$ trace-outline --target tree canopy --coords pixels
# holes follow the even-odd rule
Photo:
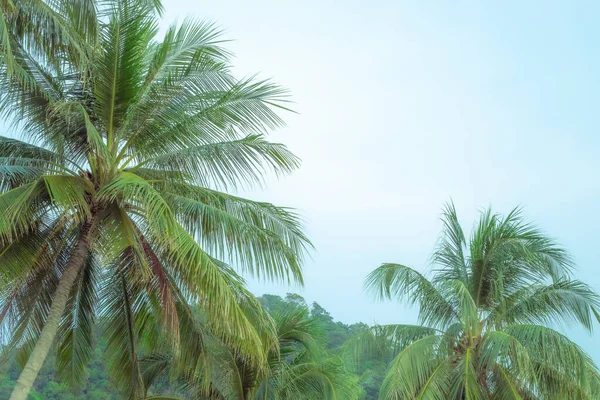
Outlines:
[[[381,388],[381,399],[481,399],[488,398],[511,399],[594,399],[600,393],[598,368],[582,349],[554,328],[558,324],[579,324],[589,331],[600,316],[600,297],[587,285],[572,278],[572,261],[567,252],[540,230],[523,220],[520,209],[515,209],[504,217],[487,210],[482,213],[468,241],[460,225],[453,204],[445,206],[442,220],[444,229],[432,258],[433,265],[430,278],[405,265],[387,263],[374,270],[366,280],[366,287],[376,298],[398,300],[419,306],[419,325],[399,324],[373,327],[356,337],[351,346],[357,355],[370,352],[390,361],[387,374]]]

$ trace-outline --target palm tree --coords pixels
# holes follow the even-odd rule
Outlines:
[[[107,356],[116,381],[130,398],[139,398],[145,392],[138,362],[138,345],[158,322],[177,352],[190,322],[188,303],[199,304],[213,324],[213,329],[248,355],[262,351],[260,339],[239,305],[237,291],[242,283],[227,262],[262,279],[302,282],[301,265],[304,252],[310,245],[294,211],[224,193],[226,189],[260,184],[266,171],[284,174],[298,167],[298,159],[282,145],[265,140],[264,134],[283,123],[275,110],[284,109],[286,93],[272,82],[233,78],[228,67],[229,53],[221,47],[220,33],[213,25],[189,20],[168,29],[162,41],[155,40],[158,29],[157,5],[139,0],[111,0],[98,9],[97,40],[80,40],[81,46],[58,45],[52,55],[26,47],[27,38],[11,33],[13,68],[20,73],[16,80],[5,63],[0,63],[0,111],[13,122],[18,138],[0,137],[0,321],[4,343],[20,351],[27,361],[11,399],[25,399],[49,350],[59,333],[57,365],[58,373],[75,385],[85,379],[85,365],[92,350],[92,327],[99,320],[109,343]]]
[[[262,369],[254,363],[239,358],[236,350],[230,351],[230,361],[221,372],[217,371],[212,377],[216,387],[230,388],[234,382],[243,382],[236,396],[223,396],[223,399],[256,400],[359,400],[362,392],[358,382],[358,378],[347,371],[341,358],[325,353],[319,324],[315,319],[310,317],[305,307],[292,307],[273,315],[276,335],[265,342],[274,342],[277,346],[270,346],[267,355],[267,363]],[[233,371],[233,376],[227,377],[227,371]]]
[[[365,287],[379,299],[396,299],[419,305],[419,325],[387,325],[373,327],[355,338],[352,346],[357,355],[375,351],[392,358],[379,395],[384,399],[548,399],[596,399],[600,394],[598,369],[584,351],[553,327],[562,324],[579,324],[591,332],[594,321],[599,318],[600,298],[584,283],[571,279],[572,262],[568,254],[551,239],[533,226],[524,222],[519,208],[503,217],[488,210],[482,213],[468,242],[458,221],[454,205],[445,206],[442,220],[444,229],[432,260],[434,265],[430,279],[413,269],[399,264],[383,264],[368,276]]]
[[[349,400],[361,398],[362,391],[356,376],[348,372],[341,358],[325,354],[322,345],[322,334],[318,322],[309,316],[307,308],[301,307],[291,307],[270,317],[251,294],[247,293],[245,297],[245,310],[263,341],[264,358],[248,358],[234,346],[229,345],[211,335],[209,328],[196,328],[197,342],[206,344],[203,349],[186,352],[192,356],[176,357],[163,354],[153,354],[142,360],[144,379],[147,387],[161,377],[170,376],[178,388],[190,398],[202,400]]]

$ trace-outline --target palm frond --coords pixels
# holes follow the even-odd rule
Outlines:
[[[503,331],[515,338],[529,353],[532,359],[561,370],[565,375],[579,378],[583,377],[591,366],[595,370],[594,364],[588,355],[577,345],[562,334],[550,328],[538,325],[530,325],[521,324],[504,327]]]
[[[488,210],[483,213],[478,225],[473,234],[470,247],[471,252],[470,261],[472,277],[472,288],[476,304],[488,307],[496,300],[498,293],[525,282],[535,282],[548,277],[555,279],[567,277],[570,273],[572,266],[572,260],[565,250],[561,248],[551,239],[538,229],[523,221],[521,209],[515,208],[504,218]]]
[[[152,120],[143,123],[125,145],[131,147],[129,160],[137,160],[134,164],[148,161],[156,157],[184,150],[189,147],[197,147],[209,144],[243,139],[245,136],[256,137],[282,125],[282,121],[274,109],[280,108],[286,91],[268,81],[255,82],[251,79],[239,82],[228,83],[232,78],[218,71],[224,68],[218,63],[215,67],[211,64],[208,68],[217,69],[216,72],[200,74],[193,79],[202,81],[194,83],[187,94],[177,90],[162,99],[164,106],[152,113]],[[207,84],[214,85],[227,85],[222,89],[203,93],[197,88]],[[211,83],[201,83],[207,81]]]
[[[179,185],[173,188],[175,193],[163,191],[163,197],[185,229],[193,235],[207,252],[221,259],[229,259],[243,270],[259,277],[265,277],[269,279],[291,279],[302,284],[301,266],[305,252],[311,245],[301,229],[301,223],[292,211],[265,203],[260,203],[189,185]]]
[[[466,283],[469,279],[468,272],[467,260],[464,253],[467,249],[467,244],[464,233],[458,219],[454,204],[451,202],[444,206],[441,220],[444,226],[444,229],[432,258],[432,262],[441,267],[435,269],[436,274],[434,279],[439,280],[453,279],[460,280]]]
[[[43,182],[37,180],[23,185],[8,191],[4,193],[0,194],[0,244],[9,243],[25,234],[40,221],[40,216],[44,214],[49,203],[44,188]]]
[[[240,139],[206,144],[177,150],[145,160],[131,169],[135,171],[139,166],[160,170],[164,169],[179,171],[192,179],[195,184],[206,187],[226,187],[242,183],[251,184],[261,183],[261,179],[267,171],[271,170],[277,174],[286,174],[299,167],[299,160],[282,144],[268,142],[260,135],[250,135]]]
[[[199,302],[207,314],[207,318],[222,321],[214,327],[222,337],[230,340],[235,336],[234,343],[239,346],[245,354],[259,354],[262,347],[261,340],[239,304],[237,295],[243,286],[227,265],[209,256],[183,228],[178,225],[172,236],[151,239],[156,243],[161,243],[162,248],[157,249],[162,259],[171,266],[173,279],[180,284],[190,298]],[[154,236],[161,232],[153,232]]]
[[[111,375],[117,387],[121,389],[124,397],[131,399],[142,398],[145,391],[139,363],[138,342],[138,331],[136,322],[140,323],[135,312],[136,304],[140,306],[135,297],[136,291],[131,282],[126,279],[127,269],[134,263],[130,253],[124,253],[116,271],[112,271],[112,276],[108,276],[99,294],[102,319],[105,334],[108,340],[106,354],[108,367],[120,373]]]
[[[439,358],[438,352],[443,337],[438,335],[429,335],[416,340],[412,342],[401,351],[395,359],[391,362],[390,367],[380,389],[380,398],[389,399],[396,399],[413,398],[419,393],[428,380],[436,370],[440,362],[446,362]]]
[[[115,136],[118,129],[144,78],[145,62],[144,52],[157,31],[157,26],[153,7],[146,2],[141,1],[112,2],[106,28],[101,31],[101,47],[104,53],[93,65],[93,73],[96,77],[94,88],[95,108],[97,113],[102,119],[102,123],[106,130],[107,139],[107,146],[112,155],[116,155],[116,149],[119,139]]]
[[[301,400],[317,399],[330,400],[359,400],[362,394],[356,378],[350,375],[339,358],[333,357],[317,360],[307,357],[299,357],[302,361],[294,363],[279,370],[272,378],[275,382],[270,382],[275,392],[273,398],[288,400],[296,399]],[[257,398],[261,398],[266,393],[258,391]]]
[[[78,176],[64,175],[44,175],[42,179],[49,197],[56,210],[60,213],[60,217],[69,217],[79,222],[83,222],[91,217],[91,211],[88,202],[88,196],[93,195],[96,190],[89,181]]]
[[[0,53],[2,57],[1,60],[6,66],[6,70],[9,75],[12,75],[14,66],[14,60],[12,52],[12,48],[11,44],[10,33],[5,14],[14,10],[14,5],[11,1],[7,1],[5,6],[0,8]]]
[[[178,95],[186,94],[193,90],[208,91],[223,91],[232,85],[231,78],[223,63],[228,59],[229,53],[219,46],[221,33],[212,23],[198,22],[188,18],[180,26],[174,25],[170,26],[161,42],[151,45],[146,53],[148,69],[141,88],[133,105],[128,111],[124,125],[120,129],[120,135],[129,135],[128,139],[122,150],[121,158],[131,145],[135,147],[137,138],[144,141],[145,137],[137,137],[137,133],[127,134],[128,130],[139,132],[144,126],[150,122],[148,116],[156,114],[157,110],[169,106],[168,100],[178,101]]]
[[[594,320],[598,321],[600,313],[600,298],[588,285],[576,280],[560,280],[547,285],[538,284],[525,287],[508,296],[488,315],[487,320],[489,324],[502,323],[514,324],[519,323],[541,324],[548,325],[555,323],[566,323],[577,322],[591,332]]]
[[[73,288],[68,309],[70,311],[62,321],[59,330],[60,341],[58,345],[56,367],[57,377],[66,382],[73,388],[78,388],[87,381],[87,365],[91,357],[94,347],[94,339],[93,332],[97,299],[97,288],[99,269],[98,262],[91,253],[87,258],[85,267],[81,270],[80,275]]]
[[[344,346],[344,351],[346,355],[351,357],[355,363],[362,359],[373,358],[390,361],[401,351],[412,342],[421,338],[438,334],[443,333],[435,329],[417,325],[395,324],[387,325],[375,325],[362,331],[350,339]]]
[[[136,212],[142,215],[146,219],[146,223],[156,232],[160,232],[160,236],[168,239],[177,231],[176,222],[172,211],[159,192],[154,189],[151,184],[142,178],[130,172],[122,172],[115,176],[113,180],[104,186],[97,194],[99,201],[109,203],[117,203],[121,209]]]
[[[365,282],[365,289],[379,299],[394,299],[400,301],[405,300],[411,305],[416,304],[420,304],[420,311],[419,320],[424,324],[433,326],[446,324],[457,317],[457,312],[432,283],[420,273],[408,267],[398,264],[386,263],[370,273]]]

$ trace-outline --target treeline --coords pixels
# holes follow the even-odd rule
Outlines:
[[[329,353],[341,356],[346,359],[348,371],[356,374],[362,388],[364,400],[374,400],[378,398],[378,392],[385,375],[386,363],[374,358],[361,360],[357,363],[349,356],[345,345],[351,339],[368,327],[366,323],[345,324],[340,321],[335,321],[329,312],[316,302],[308,304],[302,296],[294,293],[289,293],[284,297],[268,294],[261,295],[258,299],[266,311],[273,315],[280,315],[291,309],[305,309],[310,317],[317,325],[321,333],[320,338],[323,346]],[[87,367],[88,380],[83,388],[71,388],[65,383],[57,379],[54,367],[56,360],[55,354],[51,355],[46,361],[36,380],[34,388],[28,397],[33,400],[115,400],[120,398],[118,390],[112,383],[106,370],[104,355],[107,344],[105,339],[96,342],[92,358]],[[0,371],[0,399],[9,398],[21,370],[18,359],[11,357],[2,367]],[[162,379],[149,389],[149,394],[162,395],[171,395],[185,397],[167,379]]]

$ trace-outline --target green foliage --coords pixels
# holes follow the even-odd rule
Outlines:
[[[388,389],[395,382],[390,379],[384,384],[390,363],[401,369],[402,359],[395,357],[404,349],[419,338],[438,339],[430,336],[435,330],[409,325],[374,326],[370,328],[365,324],[346,325],[331,318],[328,312],[316,304],[309,309],[301,296],[291,293],[284,297],[266,294],[258,298],[259,302],[277,320],[281,339],[279,357],[285,360],[296,351],[296,343],[305,342],[300,348],[317,346],[320,356],[326,360],[341,354],[351,362],[345,366],[335,363],[327,368],[342,368],[349,380],[354,382],[356,392],[365,400],[378,400],[380,388]],[[494,331],[489,333],[485,344],[486,354],[481,363],[494,363],[494,356],[514,346],[518,354],[543,354],[536,343],[544,343],[547,356],[554,360],[563,357],[578,357],[582,352],[565,337],[550,330],[525,325],[521,330],[517,325],[504,327],[506,332]],[[46,362],[32,394],[50,396],[51,390],[55,391],[52,398],[67,398],[72,395],[77,399],[118,399],[118,393],[105,371],[105,341],[96,345],[92,360],[86,368],[88,378],[82,389],[73,391],[65,386],[54,371],[52,357]],[[157,369],[158,375],[154,376],[147,394],[184,398],[184,393],[190,390],[190,386],[176,379],[164,368],[172,365],[171,356],[164,358],[147,355],[141,364],[147,369],[151,364]],[[18,367],[13,360],[3,368],[0,377],[0,398],[5,392],[8,397],[18,375]],[[439,364],[432,375],[427,391],[434,398],[435,389],[440,393],[439,398],[446,398],[443,386],[446,364]],[[556,379],[555,385],[566,384],[576,388],[574,383],[567,380],[563,371],[546,367],[547,373],[546,380]],[[220,369],[217,375],[232,376],[228,365],[236,370],[245,364],[239,360],[233,364],[217,364]],[[415,352],[416,359],[408,358],[410,371],[428,350],[426,346]],[[338,347],[335,333],[345,332],[345,342]],[[510,397],[511,385],[504,387],[498,398]],[[498,379],[503,379],[508,372],[498,368]],[[526,366],[533,363],[525,358],[516,360]],[[299,307],[300,311],[295,315],[300,318],[295,320],[291,311]],[[356,340],[362,340],[370,346],[357,346]],[[230,353],[221,345],[216,347],[225,350],[225,355]],[[202,380],[197,380],[194,384],[202,386]],[[200,321],[203,319],[201,313],[195,317]],[[300,363],[299,371],[307,365]],[[456,325],[447,331],[457,330]],[[555,348],[554,354],[547,351]],[[279,375],[279,379],[285,379],[284,375]],[[253,375],[246,372],[245,376]],[[310,399],[322,398],[316,396]]]
[[[600,299],[587,285],[571,278],[572,263],[566,251],[533,226],[524,222],[518,208],[503,217],[488,210],[483,212],[468,243],[458,222],[454,207],[450,204],[445,208],[443,219],[445,228],[433,257],[434,268],[430,279],[409,267],[397,264],[384,264],[370,274],[366,281],[366,288],[379,298],[406,301],[419,306],[419,325],[392,325],[371,327],[358,335],[347,346],[348,353],[360,361],[366,354],[390,362],[381,389],[380,399],[481,399],[494,398],[505,399],[554,398],[594,399],[600,395],[598,368],[584,351],[550,326],[577,323],[591,331],[593,323],[599,319]]]
[[[80,387],[73,387],[68,384],[68,379],[63,380],[59,377],[55,368],[56,362],[56,355],[54,351],[47,359],[38,376],[35,386],[30,394],[29,399],[53,399],[60,400],[64,399],[75,400],[93,399],[102,400],[114,400],[119,399],[118,391],[110,380],[104,364],[104,355],[106,347],[106,341],[97,341],[89,362],[85,367],[87,377]],[[20,368],[13,357],[1,366],[0,373],[0,398],[9,398],[20,372]]]
[[[304,307],[310,310],[310,316],[317,324],[323,347],[328,353],[341,356],[345,358],[347,346],[356,338],[358,334],[365,331],[369,326],[364,323],[357,323],[349,325],[334,320],[328,311],[315,302],[309,308],[303,298],[297,294],[289,293],[284,298],[274,295],[266,294],[259,297],[261,304],[272,314],[278,314],[291,307]],[[379,389],[384,377],[387,363],[377,355],[371,354],[355,363],[347,363],[358,379],[365,400],[373,400],[378,398]]]
[[[281,382],[289,381],[291,374],[304,374],[325,377],[345,376],[350,389],[347,396],[336,398],[349,399],[361,393],[359,386],[371,385],[371,391],[376,394],[373,379],[365,384],[355,375],[347,371],[345,364],[334,355],[340,351],[327,338],[332,327],[345,326],[349,337],[358,329],[358,324],[349,327],[337,322],[331,321],[331,325],[324,325],[309,311],[303,298],[292,293],[284,298],[267,294],[257,298],[273,316],[277,329],[278,351],[271,354],[270,360],[264,359],[274,369],[270,374],[270,386],[287,393],[287,398],[295,398],[291,391],[301,391],[314,390],[315,382],[299,382],[292,386],[284,387]],[[68,376],[63,380],[54,368],[56,355],[52,354],[45,363],[30,397],[48,399],[91,399],[106,400],[119,398],[117,389],[105,370],[109,366],[106,351],[107,340],[101,340],[96,345],[89,363],[85,367],[85,379],[80,387],[67,385]],[[152,377],[152,384],[148,389],[148,395],[181,396],[188,386],[174,380],[167,375]],[[13,358],[1,369],[0,380],[0,398],[9,396],[20,369]],[[248,369],[254,368],[252,362],[241,358],[233,364],[215,364],[222,368],[211,375],[230,376],[230,371],[221,369],[228,365],[235,365],[235,368],[246,368],[245,375],[251,375]],[[164,360],[155,354],[146,356],[141,362],[147,374],[149,366],[156,367]],[[224,348],[217,337],[213,337],[213,356],[221,355]],[[281,368],[280,359],[291,366],[287,368]],[[268,380],[255,383],[257,387],[265,384]],[[322,398],[316,394],[308,399]],[[196,318],[202,322],[202,312]],[[329,355],[324,351],[323,347],[329,348]],[[308,357],[307,349],[312,352],[312,356]],[[220,384],[224,385],[224,379],[219,379]],[[320,391],[327,391],[321,387]]]
[[[283,382],[290,379],[291,374],[303,373],[323,377],[343,377],[348,392],[347,397],[336,395],[339,399],[354,398],[370,400],[376,399],[385,372],[385,363],[375,359],[366,361],[359,366],[358,375],[348,370],[348,366],[339,357],[342,353],[342,347],[338,347],[329,339],[333,331],[344,331],[347,339],[366,328],[365,324],[346,325],[332,320],[327,325],[317,319],[318,315],[310,312],[304,299],[297,294],[291,293],[284,297],[266,294],[257,298],[277,323],[279,353],[273,353],[270,361],[266,360],[276,371],[271,372],[271,387],[282,386],[276,381]],[[40,373],[31,397],[64,399],[64,398],[110,400],[120,398],[116,387],[106,371],[107,367],[106,340],[101,340],[96,343],[89,363],[85,367],[86,378],[81,387],[71,387],[55,371],[55,353],[49,357]],[[148,389],[148,395],[180,397],[191,387],[175,379],[159,366],[171,365],[171,358],[161,358],[155,354],[145,356],[142,362],[146,378],[151,365],[159,374],[152,378],[152,384]],[[19,368],[13,358],[0,369],[0,399],[9,395],[19,374]],[[280,389],[290,397],[291,390],[304,390],[301,382],[296,386]],[[281,369],[279,359],[291,364],[289,369]],[[311,349],[313,356],[309,357],[302,349]],[[230,372],[221,369],[219,374],[230,376]],[[245,365],[239,359],[235,369]],[[194,317],[201,322],[203,318],[201,313]],[[311,400],[322,398],[318,393]],[[319,313],[327,313],[321,308]],[[314,383],[304,383],[312,387]],[[211,339],[218,342],[218,337]],[[245,364],[247,368],[252,364]]]
[[[266,139],[270,131],[284,124],[277,111],[286,110],[286,91],[270,81],[235,78],[230,71],[230,53],[222,47],[220,33],[213,25],[188,19],[158,37],[160,2],[151,0],[77,1],[10,0],[0,2],[0,114],[13,123],[14,138],[0,137],[0,305],[1,340],[9,351],[18,351],[18,360],[43,359],[47,350],[36,351],[36,343],[52,342],[57,332],[48,321],[60,321],[56,364],[57,374],[75,388],[88,379],[86,365],[92,358],[94,326],[100,325],[99,335],[107,340],[106,353],[111,378],[128,398],[136,398],[146,391],[139,367],[140,356],[151,349],[155,338],[168,336],[171,351],[198,345],[191,332],[190,305],[199,306],[211,322],[210,331],[227,346],[235,346],[247,359],[264,358],[261,340],[241,301],[247,297],[241,272],[269,280],[302,283],[302,261],[311,246],[295,211],[226,194],[223,189],[261,185],[265,173],[286,174],[298,167],[300,161],[284,146]],[[63,310],[50,307],[63,297],[57,288],[67,285],[68,300]],[[61,285],[69,275],[76,276],[75,282]]]
[[[206,345],[205,352],[183,357],[170,354],[152,354],[143,360],[144,370],[143,374],[149,385],[161,378],[169,378],[170,382],[192,397],[228,400],[267,399],[328,399],[362,399],[362,392],[358,377],[349,371],[343,359],[337,354],[326,352],[323,326],[309,310],[304,299],[296,294],[288,294],[284,300],[280,296],[265,295],[254,305],[244,308],[254,322],[256,330],[262,341],[265,357],[251,359],[243,355],[236,346],[230,346],[215,336],[207,324],[198,331]],[[201,325],[205,325],[201,314],[198,319]],[[262,303],[269,313],[264,313]],[[150,385],[151,390],[157,391]]]

